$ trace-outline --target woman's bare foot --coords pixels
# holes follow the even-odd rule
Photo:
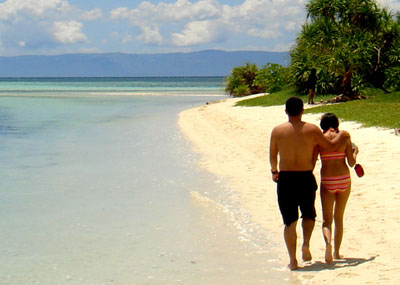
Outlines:
[[[327,246],[326,244],[325,256],[325,260],[327,263],[328,264],[333,264],[332,249],[332,247],[329,243]]]
[[[343,259],[343,255],[340,255],[339,252],[334,252],[334,258],[337,259]]]
[[[312,256],[308,246],[303,245],[302,248],[302,257],[303,261],[310,261],[312,260]]]

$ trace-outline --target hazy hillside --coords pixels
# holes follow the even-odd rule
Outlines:
[[[0,77],[65,77],[76,76],[78,77],[127,76],[223,76],[228,75],[233,67],[245,64],[246,62],[254,63],[261,67],[269,62],[278,63],[284,65],[288,65],[288,52],[237,51],[231,52],[213,50],[209,51],[205,51],[186,53],[148,54],[125,54],[119,53],[97,54],[67,54],[51,56],[30,56],[0,57]]]

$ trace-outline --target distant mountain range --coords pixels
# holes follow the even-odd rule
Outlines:
[[[269,62],[288,66],[289,58],[288,52],[242,51],[231,51],[209,50],[205,51],[182,53],[144,54],[103,53],[95,54],[73,54],[51,55],[47,56],[39,55],[4,57],[0,57],[0,77],[126,77],[159,76],[225,76],[230,74],[232,68],[249,63],[253,63],[261,67]]]

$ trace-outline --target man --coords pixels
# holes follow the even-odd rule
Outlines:
[[[302,250],[302,256],[304,261],[310,261],[312,257],[309,248],[309,244],[312,232],[314,227],[316,214],[314,205],[317,186],[313,172],[315,164],[315,157],[314,150],[317,145],[333,149],[340,141],[348,139],[349,135],[347,132],[341,131],[335,140],[331,141],[325,138],[320,129],[315,125],[308,123],[302,121],[303,108],[303,104],[302,100],[296,97],[291,97],[286,102],[286,112],[288,116],[288,122],[275,127],[271,133],[270,152],[270,161],[272,176],[273,180],[278,183],[277,188],[279,206],[285,226],[284,231],[284,237],[290,260],[289,267],[292,271],[298,268],[298,263],[296,257],[296,245],[297,237],[296,228],[298,217],[298,208],[299,206],[302,214],[303,241]],[[278,153],[279,155],[279,172],[278,169]]]

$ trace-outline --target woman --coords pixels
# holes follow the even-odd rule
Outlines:
[[[328,150],[321,147],[318,150],[320,154],[322,167],[321,168],[321,189],[320,191],[323,215],[323,234],[326,244],[325,259],[328,264],[333,264],[333,258],[338,259],[342,258],[339,252],[343,234],[343,218],[346,204],[350,194],[351,185],[350,172],[345,159],[351,168],[355,165],[358,152],[358,148],[353,149],[350,138],[344,142],[338,145],[334,151]],[[331,140],[337,136],[338,132],[339,121],[335,114],[327,113],[321,119],[320,125],[325,136]],[[335,220],[334,245],[334,252],[332,257],[331,235],[332,221]]]

